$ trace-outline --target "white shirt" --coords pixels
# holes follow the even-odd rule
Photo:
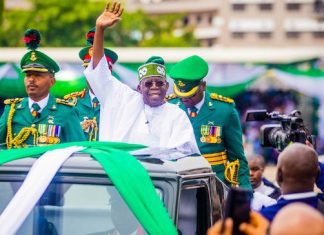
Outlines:
[[[31,112],[33,111],[32,105],[35,103],[36,103],[40,106],[40,110],[38,112],[40,113],[47,105],[49,99],[49,95],[48,93],[47,97],[46,97],[41,100],[37,102],[33,100],[29,97],[28,98],[28,105]]]
[[[278,200],[282,198],[286,200],[293,200],[306,198],[315,197],[317,196],[317,193],[311,191],[311,192],[296,193],[290,194],[281,195],[278,199]]]
[[[195,106],[197,109],[197,114],[198,114],[204,103],[205,99],[205,93],[204,91],[203,98],[200,102],[195,105]],[[192,113],[191,112],[190,108],[187,108],[187,109],[188,114]]]
[[[276,204],[277,202],[276,200],[264,194],[258,192],[254,192],[253,194],[253,198],[251,204],[251,208],[256,211],[258,211],[262,209],[263,207],[267,207],[271,205]]]
[[[100,117],[99,140],[104,141],[112,141],[142,144],[152,147],[167,148],[175,148],[182,152],[189,154],[200,153],[196,142],[192,126],[185,112],[175,105],[169,103],[165,103],[157,107],[151,107],[144,104],[142,94],[132,89],[119,81],[111,75],[111,71],[108,68],[107,63],[104,56],[94,70],[92,60],[84,73],[93,91],[101,104]]]
[[[258,187],[253,190],[256,192],[258,192],[268,196],[272,193],[274,192],[274,188],[270,187],[266,185],[261,181],[261,183]]]

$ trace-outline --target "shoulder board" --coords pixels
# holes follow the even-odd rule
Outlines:
[[[78,97],[83,98],[85,96],[86,90],[86,89],[81,90],[83,91],[75,92],[71,93],[64,96],[64,99],[69,99],[74,97]]]
[[[15,103],[18,103],[22,101],[24,99],[22,98],[15,98],[11,99],[8,99],[4,100],[4,104],[7,105]]]
[[[65,105],[70,106],[72,107],[76,105],[77,101],[78,100],[74,97],[69,98],[71,99],[64,99],[56,98],[56,103]]]
[[[177,98],[177,96],[173,93],[171,94],[166,96],[165,99],[167,100],[171,100]]]
[[[219,95],[215,93],[211,93],[210,96],[211,99],[222,101],[228,103],[234,103],[234,100],[230,98],[222,96],[223,95]]]

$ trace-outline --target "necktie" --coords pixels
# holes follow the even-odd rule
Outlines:
[[[99,101],[98,101],[97,97],[94,97],[92,100],[93,108],[95,108],[99,105]]]
[[[192,117],[193,118],[197,116],[197,112],[198,110],[194,105],[191,109],[190,107],[190,117]]]
[[[33,103],[32,106],[32,112],[31,113],[33,117],[35,117],[39,115],[39,112],[38,112],[41,108],[40,107],[37,103]]]

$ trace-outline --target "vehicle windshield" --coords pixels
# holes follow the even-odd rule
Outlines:
[[[16,234],[20,235],[24,234],[49,235],[53,234],[96,235],[121,234],[119,235],[138,234],[146,234],[138,221],[122,199],[113,185],[73,183],[52,183],[43,195],[24,222]],[[21,182],[8,182],[0,181],[0,214],[1,214],[21,185]],[[157,192],[162,200],[162,191],[157,188]]]

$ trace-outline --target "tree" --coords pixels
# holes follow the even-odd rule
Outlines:
[[[29,28],[36,28],[42,33],[42,47],[46,46],[57,47],[81,47],[86,45],[85,35],[95,24],[96,18],[102,10],[105,1],[96,2],[88,0],[71,1],[49,0],[30,0],[33,7],[30,9],[11,10],[4,13],[3,27],[1,29],[0,46],[23,46],[22,38],[24,31]],[[182,28],[183,34],[179,36],[174,35],[174,31],[176,24],[183,16],[178,14],[163,16],[148,16],[142,11],[137,11],[132,13],[124,12],[122,20],[105,38],[107,46],[198,46],[198,42],[194,39],[191,28]]]

